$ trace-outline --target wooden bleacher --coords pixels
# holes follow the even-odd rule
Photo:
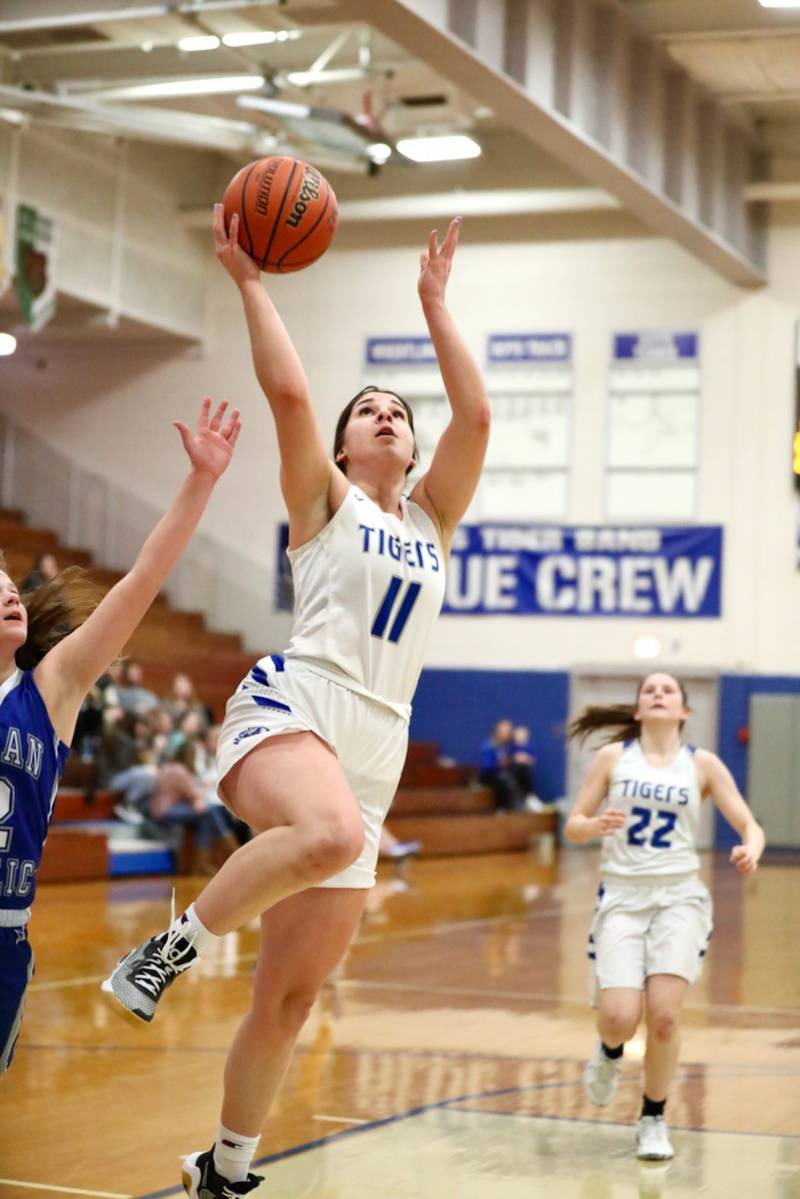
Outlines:
[[[158,596],[123,653],[141,661],[146,686],[159,694],[166,694],[174,674],[181,670],[189,674],[204,702],[209,705],[217,720],[222,718],[226,701],[257,656],[243,650],[240,636],[208,630],[202,613],[174,609],[164,596]],[[10,574],[19,582],[29,572],[35,554],[52,551],[61,566],[76,565],[84,567],[100,587],[107,590],[122,577],[122,573],[94,567],[88,550],[62,545],[50,530],[27,527],[19,510],[0,510],[0,548],[4,551]]]
[[[387,825],[400,841],[421,841],[421,856],[440,856],[527,850],[543,835],[555,835],[557,826],[555,813],[495,812],[492,794],[489,788],[474,785],[474,772],[470,767],[438,764],[439,748],[435,743],[411,743],[397,794],[390,810]]]
[[[439,747],[433,742],[410,744],[401,782],[388,819],[392,832],[402,841],[421,840],[423,856],[454,855],[529,849],[540,835],[556,831],[554,814],[514,812],[495,815],[490,791],[474,785],[472,768],[439,764]],[[227,699],[258,655],[243,651],[239,635],[208,630],[202,613],[174,609],[164,596],[158,596],[123,653],[142,662],[146,687],[165,695],[176,672],[183,671],[192,678],[199,696],[212,710],[216,719],[221,719]],[[69,759],[38,877],[40,882],[109,877],[108,824],[113,818],[114,794],[94,789],[91,768],[74,756]],[[11,576],[20,581],[30,569],[35,555],[49,550],[62,566],[83,566],[103,589],[109,589],[122,573],[94,567],[88,551],[62,545],[52,531],[27,526],[21,511],[0,510],[0,541]]]

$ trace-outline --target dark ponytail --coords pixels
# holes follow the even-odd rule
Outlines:
[[[634,718],[635,706],[631,704],[618,704],[614,705],[589,705],[567,725],[567,736],[570,740],[577,739],[582,743],[594,732],[600,730],[609,730],[610,734],[604,739],[603,744],[638,739],[641,734],[641,723]]]
[[[641,723],[634,715],[638,706],[638,698],[649,675],[640,680],[637,690],[637,702],[633,704],[589,705],[566,726],[568,740],[577,739],[582,743],[594,732],[601,730],[609,730],[609,735],[605,737],[603,744],[640,739],[641,733]],[[688,707],[688,695],[685,685],[674,676],[670,675],[680,689],[684,707]]]

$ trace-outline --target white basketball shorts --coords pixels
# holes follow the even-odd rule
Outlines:
[[[360,858],[349,867],[320,885],[335,888],[371,888],[374,884],[381,828],[396,791],[407,753],[408,723],[389,707],[323,677],[305,665],[273,655],[252,669],[228,702],[217,749],[218,776],[220,784],[236,762],[271,737],[294,732],[312,731],[331,747],[356,798],[363,820],[365,844]]]
[[[589,937],[590,995],[594,1004],[598,990],[621,987],[643,990],[647,977],[657,974],[672,974],[684,978],[692,985],[699,977],[713,927],[713,908],[709,891],[695,874],[672,881],[651,877],[645,880],[613,880],[606,876],[599,889],[597,905]]]

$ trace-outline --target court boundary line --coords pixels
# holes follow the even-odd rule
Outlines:
[[[0,1178],[0,1186],[16,1186],[28,1189],[91,1197],[95,1199],[135,1199],[134,1195],[115,1192],[109,1192],[46,1184],[29,1182],[17,1179],[8,1179]]]
[[[449,1109],[454,1105],[511,1095],[538,1092],[576,1086],[575,1080],[534,1084],[524,1087],[500,1088],[474,1094],[458,1096],[417,1107],[355,1127],[348,1128],[255,1160],[252,1165],[258,1169],[303,1154],[344,1138],[356,1136],[424,1115],[430,1112]],[[515,1116],[525,1119],[546,1119],[597,1124],[608,1126],[633,1129],[633,1123],[607,1120],[581,1120],[577,1117],[539,1116],[533,1114],[507,1113],[469,1109],[456,1109],[463,1114]],[[736,1136],[765,1137],[781,1141],[800,1140],[800,1135],[792,1134],[764,1133],[670,1125],[670,1130]],[[131,1199],[164,1199],[181,1193],[183,1186],[172,1186],[165,1189],[131,1197]],[[688,1077],[703,1078],[703,1074]]]
[[[512,991],[438,986],[434,984],[401,982],[382,982],[378,980],[362,980],[354,978],[335,979],[335,986],[351,989],[379,990],[454,996],[523,1000],[534,1002],[559,1001],[563,1004],[589,1007],[587,996],[565,995],[559,992],[540,992]],[[790,1017],[800,1022],[800,1008],[788,1007],[765,1007],[713,1002],[703,1003],[684,1003],[682,1011],[705,1012],[721,1011],[749,1015]],[[100,975],[30,983],[28,993],[51,991],[87,985],[102,982],[106,975]],[[247,963],[256,960],[257,954],[237,955],[236,963]],[[217,979],[216,981],[242,981],[242,972]]]

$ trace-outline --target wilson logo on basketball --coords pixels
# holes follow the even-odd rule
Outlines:
[[[256,203],[256,211],[262,216],[266,215],[268,207],[271,188],[273,179],[278,167],[280,160],[276,158],[271,160],[269,165],[263,174],[258,189]]]
[[[292,210],[285,222],[286,225],[292,228],[297,228],[308,207],[309,203],[319,199],[321,178],[318,172],[312,168],[307,168],[305,176],[301,190]]]

